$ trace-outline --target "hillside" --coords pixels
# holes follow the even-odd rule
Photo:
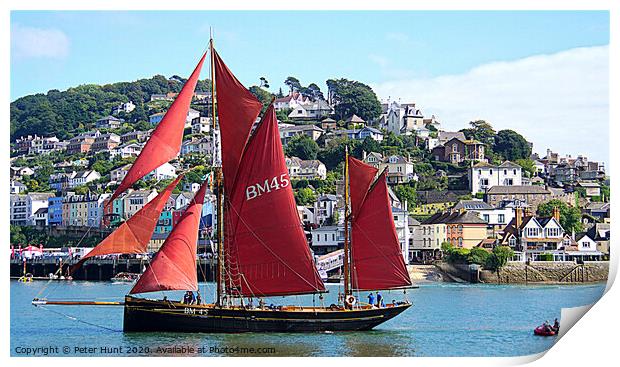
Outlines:
[[[51,90],[44,94],[40,93],[21,97],[10,104],[10,126],[11,142],[17,137],[32,134],[43,135],[55,135],[60,139],[66,139],[77,133],[85,131],[93,127],[96,119],[109,115],[113,107],[123,102],[131,101],[136,104],[136,109],[128,115],[122,116],[128,121],[135,122],[148,121],[148,114],[160,111],[147,104],[152,94],[164,94],[170,92],[177,92],[181,90],[184,79],[174,76],[168,79],[161,75],[156,75],[149,79],[142,79],[131,82],[119,82],[111,84],[101,85],[88,84],[70,88],[65,91]],[[206,79],[198,82],[196,91],[208,91],[210,87],[210,80]]]

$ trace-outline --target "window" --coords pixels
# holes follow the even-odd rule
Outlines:
[[[508,170],[504,169],[504,175],[507,175],[507,171]]]
[[[585,241],[582,243],[582,247],[585,248],[590,248],[590,243],[589,241]]]
[[[326,234],[324,234],[324,241],[326,242],[328,239],[328,235]]]
[[[488,223],[489,223],[490,218],[488,214],[484,214],[483,216],[483,220]]]
[[[333,241],[337,240],[335,238],[335,234],[332,234],[332,241]]]
[[[513,184],[513,180],[511,177],[510,179],[506,179],[506,185],[508,186],[512,186]]]
[[[486,178],[482,179],[481,180],[481,186],[484,187],[488,187],[489,183],[489,180]]]
[[[503,214],[499,214],[498,217],[498,223],[503,224],[501,223],[505,223],[505,215]]]
[[[509,240],[509,246],[514,247],[516,244],[516,239],[515,237],[511,237]]]
[[[516,175],[517,174],[517,170],[515,169],[513,169],[513,174]]]
[[[458,152],[458,148],[457,144],[455,144],[451,147],[453,148],[452,151],[454,152]]]
[[[493,174],[493,170],[491,168],[490,171],[489,171],[491,175]]]

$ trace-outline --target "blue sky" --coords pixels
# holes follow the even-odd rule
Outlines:
[[[475,114],[485,118],[486,110],[473,110],[460,115],[447,106],[426,98],[422,89],[411,95],[407,85],[432,85],[436,94],[449,93],[450,88],[434,89],[447,76],[466,77],[480,68],[488,73],[488,66],[525,62],[533,57],[558,54],[577,49],[607,50],[609,39],[609,14],[601,11],[528,11],[524,12],[468,11],[431,12],[423,11],[343,12],[227,12],[205,11],[179,12],[15,12],[11,13],[11,100],[28,94],[88,83],[102,83],[133,80],[158,74],[187,76],[207,44],[210,26],[214,28],[216,47],[231,69],[246,86],[257,84],[259,77],[266,76],[275,92],[288,75],[297,76],[305,86],[313,81],[323,88],[326,78],[345,77],[371,84],[382,99],[387,97],[413,99],[431,113],[440,111],[447,127],[462,128]],[[569,54],[569,64],[581,73],[590,73],[588,62],[593,62],[591,52]],[[557,151],[578,154],[576,150],[567,148],[568,141],[554,145],[537,137],[525,135],[542,151],[542,145],[549,145]],[[595,112],[578,111],[599,118],[608,127],[604,114],[608,100],[590,103]],[[512,126],[516,122],[489,111],[491,117],[498,116],[497,127]],[[608,150],[596,152],[600,159],[607,160]],[[602,75],[607,72],[606,65],[595,64]],[[445,103],[460,104],[473,102],[457,100]],[[535,69],[532,79],[546,69]],[[559,57],[554,62],[564,62],[566,58]],[[201,77],[208,77],[206,69]],[[525,94],[513,98],[527,98]],[[549,66],[546,60],[540,65]]]

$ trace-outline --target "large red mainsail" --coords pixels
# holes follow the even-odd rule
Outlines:
[[[351,203],[359,206],[359,212],[351,219],[352,229],[352,240],[351,249],[352,265],[351,280],[353,289],[362,290],[390,289],[412,285],[409,277],[401,250],[393,219],[386,181],[385,171],[377,179],[373,187],[365,193],[352,191],[364,189],[360,185],[356,185],[351,180]],[[354,197],[359,198],[365,196],[362,203],[354,202]],[[352,166],[351,177],[357,174]]]
[[[227,288],[229,293],[247,296],[268,296],[313,293],[324,291],[324,286],[314,264],[298,214],[285,161],[273,105],[271,105],[248,143],[239,167],[235,184],[228,194],[225,218],[225,240],[226,260],[228,271]]]
[[[205,181],[178,223],[170,233],[166,240],[136,284],[131,290],[130,294],[169,290],[197,290],[197,271],[196,262],[198,231],[207,183]]]
[[[356,216],[378,171],[378,169],[363,162],[353,157],[349,156],[348,158],[350,191],[351,211],[352,216]]]
[[[222,153],[222,168],[224,176],[225,191],[232,191],[243,152],[249,137],[252,126],[261,110],[262,105],[251,92],[241,84],[224,63],[217,52],[213,51],[217,100],[217,111],[220,129]]]
[[[184,175],[180,175],[152,200],[145,205],[129,219],[123,223],[92,250],[87,254],[82,257],[80,261],[71,268],[71,273],[78,268],[89,258],[96,256],[111,254],[129,254],[146,253],[147,246],[155,229],[161,213],[172,192]]]
[[[200,73],[205,58],[206,52],[201,58],[190,77],[185,84],[179,94],[166,113],[164,117],[154,130],[141,152],[127,174],[113,194],[110,202],[140,179],[158,167],[174,158],[179,153],[188,112],[189,108]]]

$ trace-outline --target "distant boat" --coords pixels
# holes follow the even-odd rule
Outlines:
[[[140,274],[138,273],[121,272],[112,277],[111,280],[113,282],[135,282],[140,276]]]
[[[179,221],[123,301],[115,303],[124,305],[123,331],[224,332],[298,332],[368,330],[400,314],[412,305],[407,300],[376,306],[358,301],[353,293],[377,290],[405,289],[413,287],[404,262],[395,228],[388,195],[385,171],[379,174],[377,169],[345,154],[345,199],[344,290],[336,304],[316,306],[265,305],[263,298],[307,294],[321,294],[327,291],[313,260],[297,210],[280,138],[274,106],[270,104],[254,130],[253,125],[263,106],[233,75],[215,50],[211,41],[212,116],[218,115],[214,121],[214,182],[217,195],[216,239],[216,296],[212,303],[200,304],[136,297],[135,294],[174,290],[197,291],[196,253],[200,218],[208,179],[203,183]],[[186,117],[206,52],[112,197],[110,202],[155,168],[176,157],[180,149]],[[181,178],[181,174],[166,189],[118,228],[83,258],[77,266],[91,257],[114,253],[144,253],[165,203]],[[37,304],[55,304],[51,301],[36,300]],[[98,304],[77,300],[75,304]],[[67,305],[69,300],[56,303]]]

